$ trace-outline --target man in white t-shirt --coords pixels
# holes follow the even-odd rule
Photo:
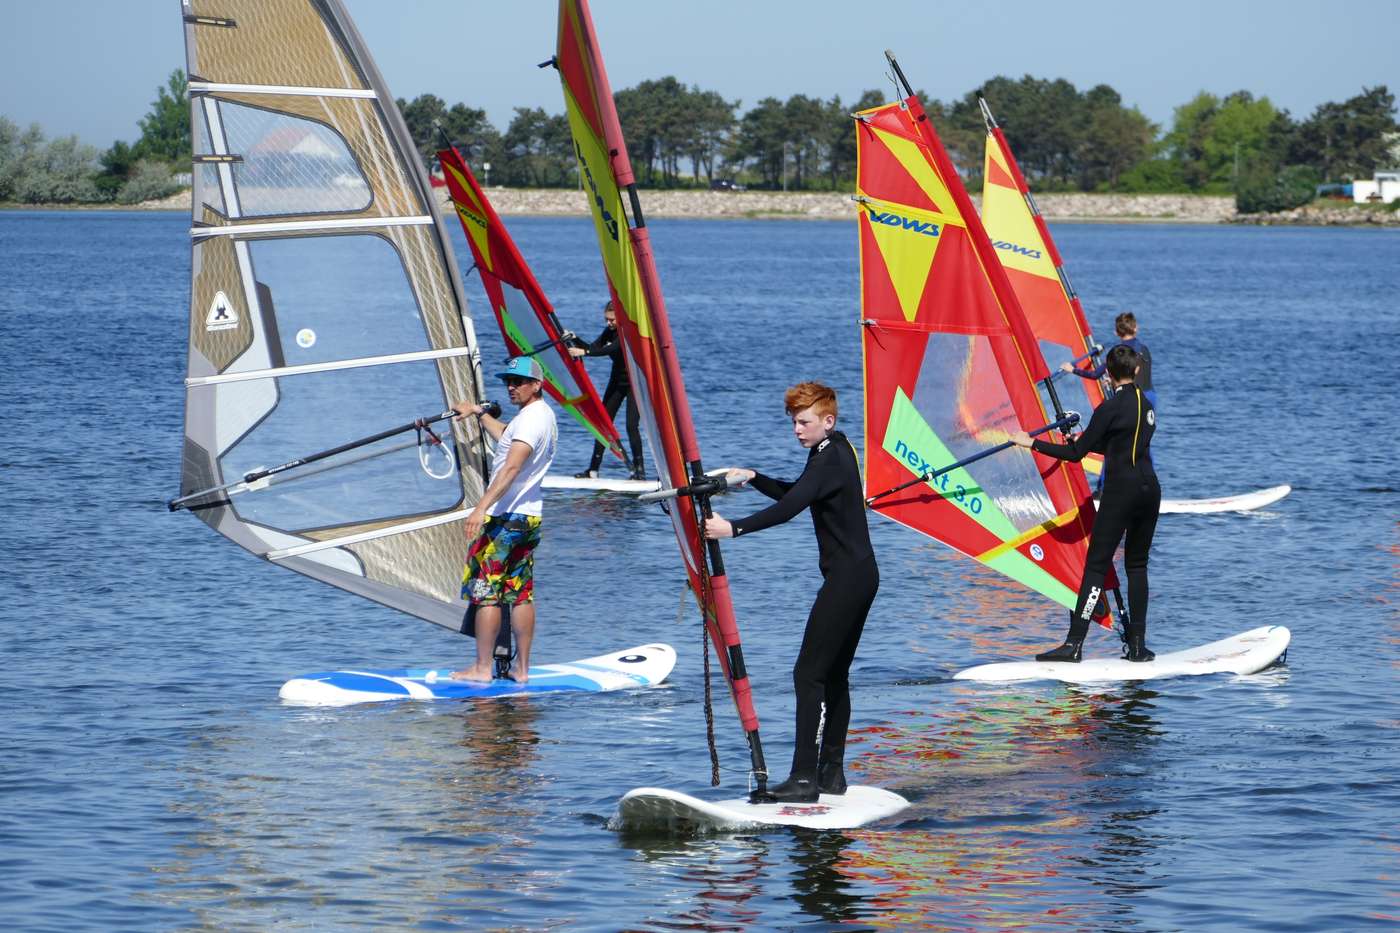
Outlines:
[[[453,673],[453,679],[487,682],[493,680],[493,652],[501,620],[501,605],[511,606],[511,630],[517,653],[507,676],[519,683],[527,682],[535,618],[533,583],[533,553],[540,540],[543,479],[555,456],[558,429],[554,412],[543,397],[543,369],[533,357],[515,357],[496,375],[504,381],[511,401],[520,409],[508,424],[486,413],[483,406],[461,402],[452,407],[462,416],[478,416],[482,426],[496,441],[491,483],[465,522],[465,536],[472,542],[462,583],[462,597],[475,605],[476,664]]]

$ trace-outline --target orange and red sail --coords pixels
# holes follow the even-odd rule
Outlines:
[[[1052,367],[1093,354],[1095,343],[1080,300],[1063,268],[1063,261],[1001,128],[997,125],[985,100],[981,104],[987,129],[981,219],[1044,356]],[[1080,412],[1086,421],[1091,411],[1105,400],[1104,386],[1098,381],[1075,376],[1056,380],[1056,390],[1064,409]],[[1084,461],[1085,468],[1096,473],[1101,468],[1102,456],[1093,454]]]
[[[556,59],[582,182],[593,219],[608,284],[615,306],[635,398],[665,487],[682,488],[702,476],[700,452],[632,170],[586,0],[560,0]],[[669,511],[688,574],[756,760],[754,770],[763,771],[757,718],[744,665],[731,597],[716,543],[702,539],[703,508],[689,498],[678,498]]]
[[[598,440],[624,461],[619,435],[580,359],[571,357],[552,306],[490,202],[455,146],[438,152],[444,180],[460,220],[484,289],[511,356],[532,355],[541,364],[546,392]]]
[[[859,227],[866,410],[866,489],[870,497],[1005,441],[1017,430],[1035,430],[1058,419],[1042,392],[1049,374],[1035,335],[964,187],[916,97],[857,113]],[[1018,448],[1012,448],[875,501],[873,509],[948,545],[1068,607],[1074,605],[1094,515],[1090,490],[1081,467]]]

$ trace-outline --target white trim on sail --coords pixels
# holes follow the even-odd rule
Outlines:
[[[377,94],[373,89],[333,88],[225,83],[195,81],[188,84],[188,88],[191,93],[248,93],[282,95],[369,99],[377,99]]]
[[[191,227],[189,232],[193,238],[202,238],[212,236],[231,236],[248,234],[366,228],[385,226],[431,225],[435,222],[430,215],[375,217],[302,221],[294,221]]]
[[[436,526],[467,517],[473,509],[460,509],[455,511],[426,518],[323,541],[315,541],[292,547],[269,551],[263,556],[270,560],[277,560],[358,543],[407,532]]]
[[[328,361],[320,363],[261,369],[199,377],[187,377],[185,383],[187,387],[201,386],[357,368],[407,362],[426,361],[474,355],[474,348],[465,346],[381,356]]]

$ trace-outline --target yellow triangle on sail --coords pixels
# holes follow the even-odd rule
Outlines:
[[[899,135],[887,132],[875,126],[870,126],[875,136],[880,140],[930,200],[931,204],[941,211],[947,211],[957,217],[956,209],[950,192],[916,142]]]
[[[489,225],[484,207],[478,199],[472,187],[461,173],[454,166],[443,163],[444,172],[449,172],[455,177],[461,190],[471,202],[471,207],[454,200],[455,208],[463,222],[463,227],[472,238],[484,262],[487,271],[494,271],[490,252],[489,235]]]
[[[866,221],[883,260],[886,270],[897,296],[906,322],[913,322],[916,318],[944,225],[932,215],[878,202],[868,201],[863,204]]]

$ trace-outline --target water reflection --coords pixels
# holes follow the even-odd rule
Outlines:
[[[869,881],[879,894],[870,904],[879,925],[894,928],[959,919],[953,926],[969,929],[1014,929],[1024,927],[1108,928],[1124,922],[1125,899],[1153,884],[1153,853],[1161,838],[1153,829],[1152,764],[1161,732],[1154,714],[1155,691],[1132,687],[1096,692],[1055,686],[1040,691],[994,694],[967,689],[955,694],[946,710],[909,710],[890,723],[863,730],[862,781],[896,787],[917,802],[898,832],[853,832],[859,843],[845,869],[849,876]]]

